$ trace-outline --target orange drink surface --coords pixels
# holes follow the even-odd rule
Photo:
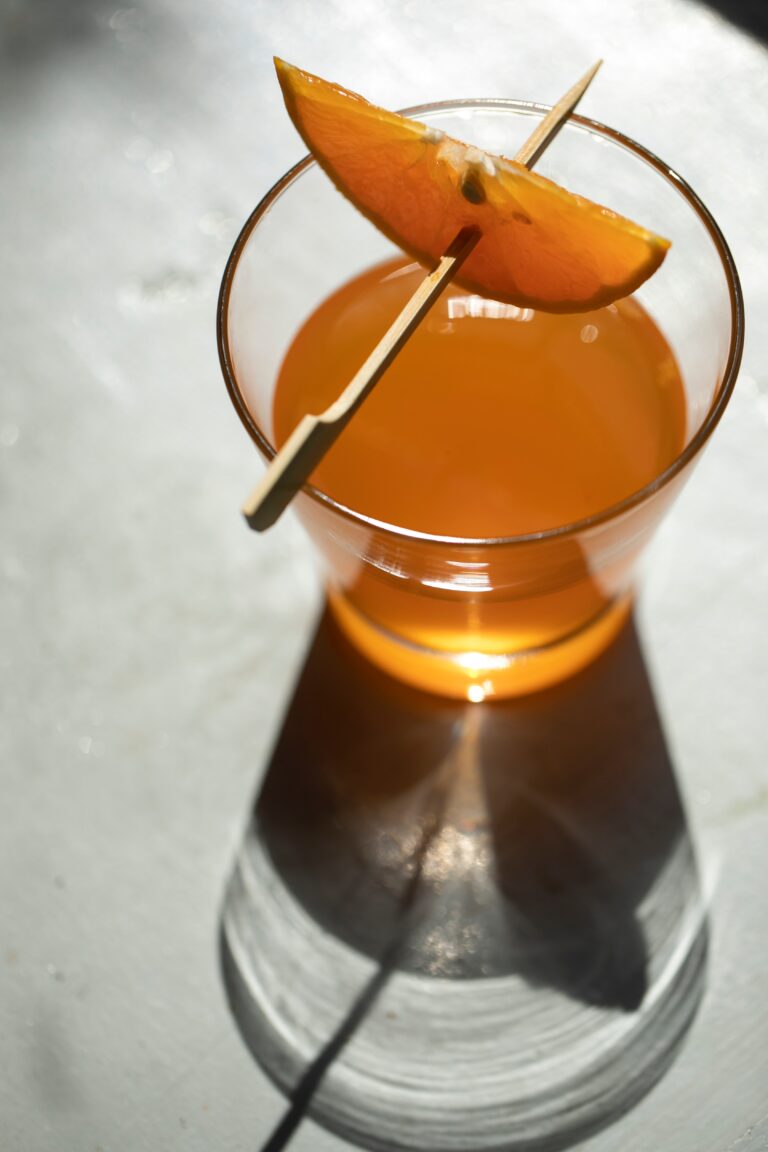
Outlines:
[[[633,297],[588,314],[555,315],[499,304],[450,286],[315,471],[311,481],[340,503],[381,521],[430,534],[471,537],[516,536],[566,525],[616,504],[661,473],[683,447],[686,413],[683,386],[673,354],[657,326]],[[306,412],[319,413],[338,396],[423,277],[423,268],[404,257],[373,268],[337,291],[312,314],[295,338],[283,364],[275,396],[274,423],[279,445]]]
[[[479,539],[526,536],[575,523],[615,505],[659,476],[683,449],[686,423],[685,392],[675,358],[662,333],[640,303],[631,297],[589,313],[555,315],[495,302],[450,285],[312,475],[312,482],[339,503],[375,520],[428,535]],[[373,660],[423,687],[466,694],[466,654],[473,649],[485,654],[477,669],[477,697],[494,692],[508,654],[538,651],[557,644],[556,661],[585,662],[579,632],[586,627],[598,649],[619,626],[627,609],[619,572],[596,580],[578,537],[552,542],[560,550],[562,579],[535,575],[497,581],[478,544],[477,582],[401,578],[363,565],[330,595],[341,625]],[[284,358],[274,397],[274,428],[278,447],[305,413],[319,413],[339,395],[425,274],[420,266],[403,256],[372,268],[338,289],[305,321]],[[442,676],[438,662],[428,660],[420,672],[418,651],[464,654],[458,689],[449,667]],[[549,668],[539,659],[534,684],[514,673],[523,691],[564,675],[568,668]],[[562,639],[573,635],[577,652],[563,648]],[[425,572],[429,570],[429,541],[422,545]],[[471,545],[461,553],[472,570]]]

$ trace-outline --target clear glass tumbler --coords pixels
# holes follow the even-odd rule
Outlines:
[[[667,165],[619,132],[575,115],[536,167],[538,171],[672,239],[672,248],[663,266],[636,294],[665,334],[680,365],[686,392],[688,423],[684,448],[670,466],[642,489],[580,521],[520,536],[497,538],[458,538],[432,535],[372,519],[363,507],[345,507],[309,483],[296,499],[295,508],[324,560],[330,605],[345,633],[368,657],[391,674],[427,690],[477,701],[536,690],[572,674],[602,651],[618,631],[632,603],[638,558],[718,423],[735,384],[743,340],[743,306],[735,265],[717,224],[691,188]],[[227,388],[241,420],[266,460],[274,455],[272,412],[274,389],[282,360],[298,327],[328,294],[369,266],[394,254],[393,246],[338,193],[310,157],[290,170],[257,205],[235,244],[223,277],[218,314],[219,353]],[[502,100],[452,101],[409,109],[408,114],[488,150],[512,156],[547,109],[533,103]]]

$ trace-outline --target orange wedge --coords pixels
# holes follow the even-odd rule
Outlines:
[[[437,261],[463,226],[479,227],[483,237],[464,265],[458,280],[466,287],[483,295],[514,304],[554,312],[588,311],[630,294],[660,266],[670,243],[636,224],[528,170],[524,165],[465,144],[419,122],[382,109],[352,92],[276,59],[275,63],[287,109],[302,138],[337,188],[391,240],[430,267]]]

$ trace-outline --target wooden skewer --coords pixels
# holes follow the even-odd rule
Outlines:
[[[571,87],[541,121],[534,131],[516,154],[515,160],[529,168],[533,166],[556,136],[570,115],[575,109],[603,63],[601,58]]]
[[[463,228],[441,258],[437,266],[421,283],[393,323],[339,397],[319,415],[305,415],[272,460],[260,482],[241,509],[250,527],[261,532],[275,522],[316,467],[434,303],[450,282],[482,236],[477,228]],[[558,102],[543,119],[515,156],[515,161],[531,167],[555,137],[588,88],[603,61],[598,61]]]

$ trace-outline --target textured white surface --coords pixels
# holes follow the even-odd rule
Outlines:
[[[712,949],[704,1004],[680,1058],[656,1089],[624,1120],[584,1145],[594,1152],[689,1148],[698,1152],[754,1152],[768,1145],[768,793],[766,691],[768,680],[768,323],[765,102],[768,89],[768,52],[708,11],[684,0],[459,2],[172,0],[119,5],[91,0],[5,0],[0,6],[0,250],[3,254],[0,368],[1,777],[4,801],[0,855],[0,1147],[11,1152],[147,1152],[161,1149],[257,1151],[284,1110],[284,1099],[255,1066],[230,1019],[218,970],[216,935],[224,882],[307,641],[318,600],[308,545],[290,518],[262,540],[248,535],[236,510],[258,467],[253,450],[228,404],[216,359],[213,325],[218,280],[235,233],[255,201],[302,151],[282,109],[269,61],[273,51],[394,107],[455,96],[523,96],[551,102],[599,54],[608,61],[583,109],[627,132],[676,165],[718,217],[741,270],[748,310],[748,338],[741,382],[719,432],[656,544],[641,610],[643,640],[711,903]],[[341,1143],[307,1120],[291,1142],[295,1152],[327,1152]]]

